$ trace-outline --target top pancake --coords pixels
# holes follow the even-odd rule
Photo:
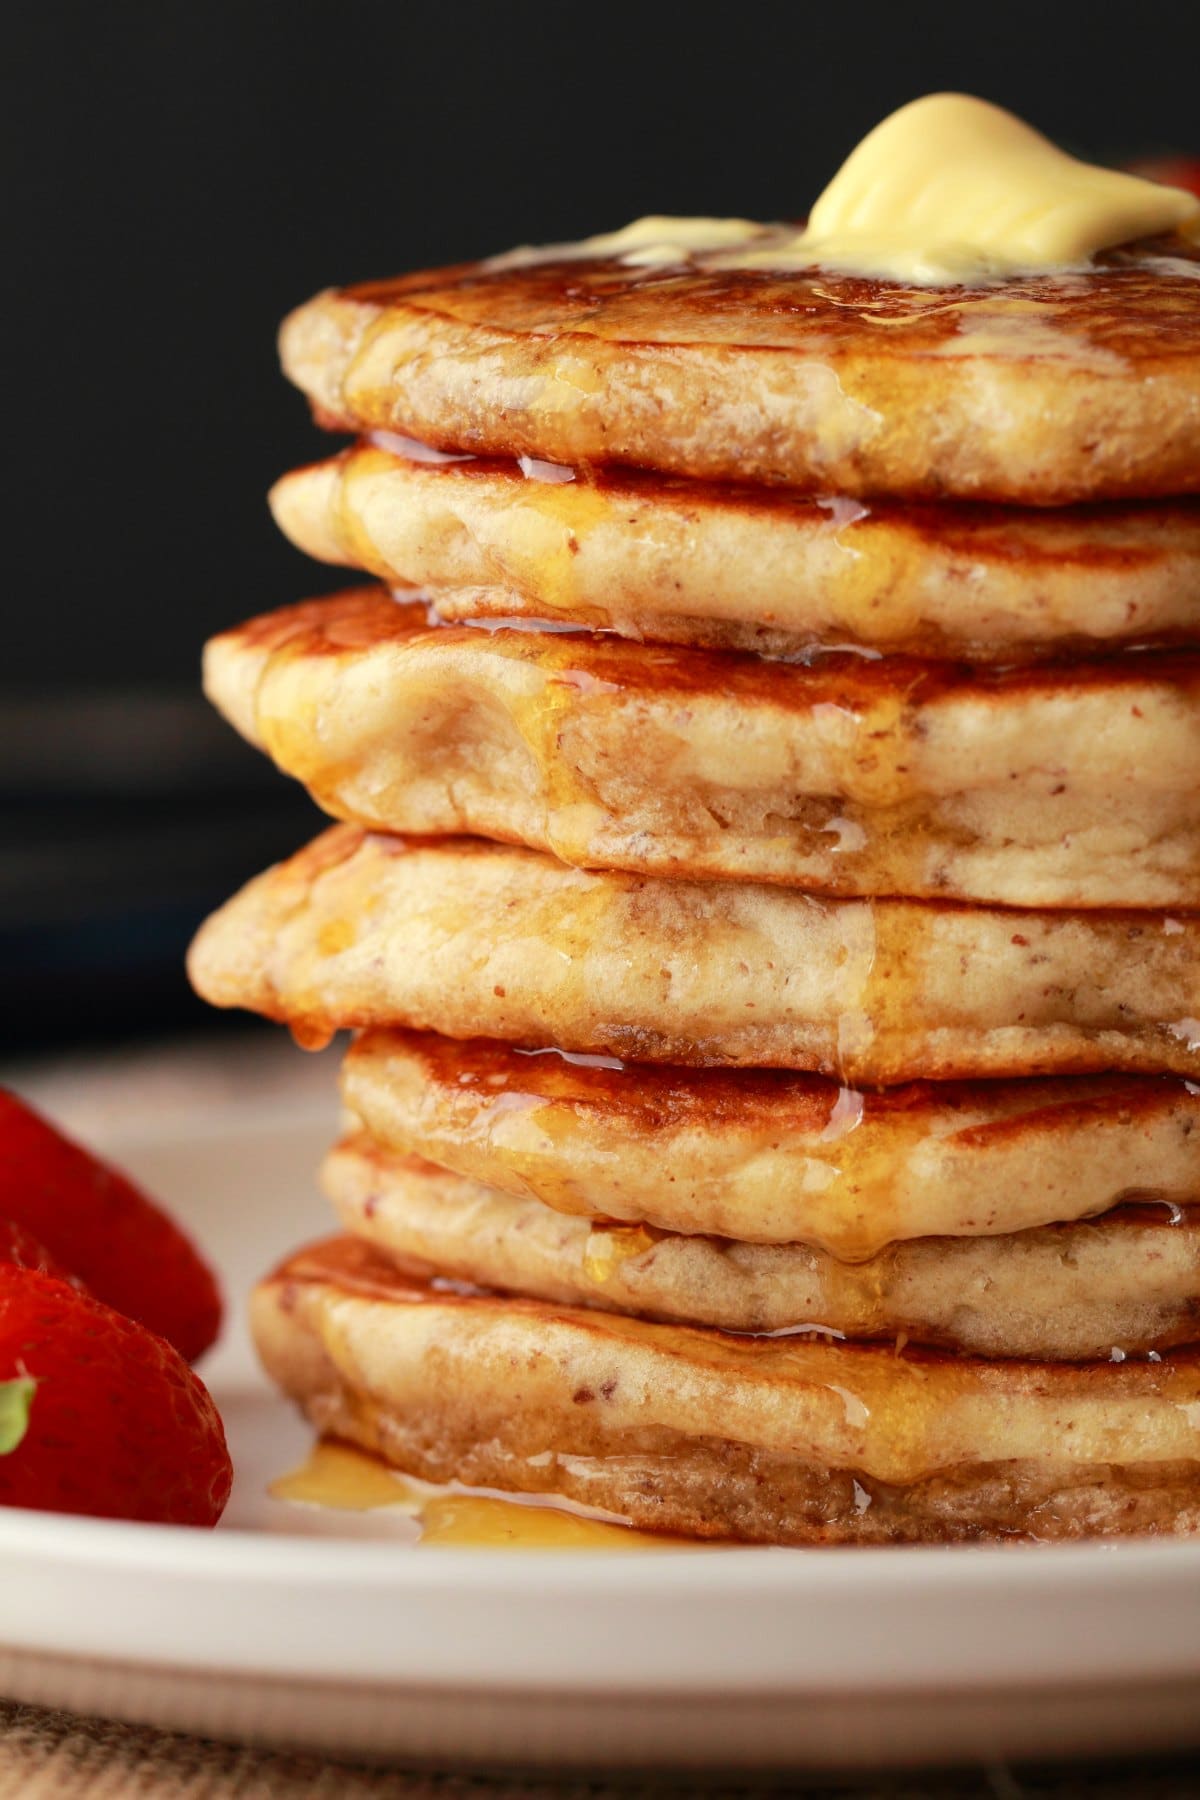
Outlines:
[[[1169,237],[1103,253],[1087,272],[1025,276],[978,287],[928,288],[813,269],[792,273],[708,267],[699,258],[665,269],[633,269],[612,258],[465,265],[322,293],[286,319],[280,336],[284,368],[332,428],[403,431],[436,446],[497,455],[523,454],[570,464],[633,464],[694,477],[789,486],[809,491],[932,499],[950,496],[1040,505],[1200,492],[1200,247]]]

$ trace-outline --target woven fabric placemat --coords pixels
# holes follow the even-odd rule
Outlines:
[[[830,1800],[1195,1800],[1200,1790],[1200,1763],[1196,1760],[1101,1769],[980,1770],[953,1774],[880,1776],[845,1782],[799,1777],[790,1781],[705,1785],[692,1778],[604,1776],[557,1781],[539,1777],[461,1775],[360,1767],[307,1756],[257,1750],[108,1721],[0,1702],[0,1800],[293,1800],[534,1800],[673,1800],[690,1793],[703,1793],[707,1800],[771,1800],[789,1793]]]

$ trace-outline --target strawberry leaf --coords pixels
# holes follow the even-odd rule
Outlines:
[[[22,1441],[28,1428],[36,1381],[31,1378],[26,1377],[0,1381],[0,1455],[8,1454],[17,1448]]]

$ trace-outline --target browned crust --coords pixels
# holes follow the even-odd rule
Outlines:
[[[1200,906],[1200,656],[1158,653],[1087,664],[984,672],[899,658],[829,657],[795,668],[736,653],[634,645],[617,637],[430,626],[422,606],[396,604],[384,590],[356,589],[251,621],[210,641],[205,654],[205,689],[227,718],[335,816],[388,832],[478,835],[543,850],[572,865],[690,878],[763,882],[844,896],[890,894],[1042,907]]]
[[[922,1083],[856,1094],[820,1077],[773,1071],[580,1066],[552,1053],[533,1056],[486,1040],[460,1042],[429,1034],[375,1030],[352,1044],[343,1067],[343,1099],[379,1142],[397,1154],[423,1156],[473,1180],[572,1214],[759,1243],[807,1242],[854,1261],[911,1237],[995,1235],[1093,1215],[1128,1197],[1187,1204],[1200,1197],[1200,1097],[1193,1084],[1171,1078],[1104,1076],[1073,1080]]]
[[[665,1063],[799,1068],[881,1086],[912,1080],[1119,1071],[1200,1075],[1200,915],[1023,911],[892,900],[837,901],[734,882],[687,883],[569,869],[538,853],[465,840],[418,841],[373,836],[343,825],[250,884],[204,925],[189,953],[190,976],[203,998],[285,1020],[307,1042],[326,1043],[337,1029],[388,1025]]]
[[[323,1165],[323,1182],[343,1226],[411,1274],[449,1276],[470,1285],[554,1302],[753,1334],[812,1331],[842,1338],[925,1344],[987,1356],[1068,1362],[1174,1349],[1200,1337],[1200,1208],[1169,1216],[1164,1209],[1124,1206],[1091,1221],[978,1237],[931,1237],[894,1244],[864,1263],[845,1263],[821,1249],[798,1244],[748,1243],[564,1215],[536,1200],[518,1198],[414,1157],[391,1156],[361,1133],[334,1148]],[[672,1185],[669,1172],[646,1199],[648,1209]]]
[[[700,478],[747,480],[820,491],[936,499],[947,495],[1031,504],[1196,492],[1200,483],[1200,249],[1168,238],[1101,256],[1091,274],[1019,278],[985,289],[931,290],[814,270],[783,276],[751,271],[632,271],[608,260],[498,269],[476,264],[321,294],[286,320],[281,339],[284,366],[328,424],[406,431],[435,445],[496,454],[526,453],[564,463],[631,463]]]
[[[549,675],[618,688],[663,692],[677,699],[724,697],[739,707],[761,703],[802,716],[823,705],[861,714],[874,707],[927,708],[969,704],[986,713],[1031,697],[1059,703],[1094,693],[1108,706],[1128,706],[1163,690],[1200,700],[1200,651],[1161,651],[1116,658],[994,668],[896,655],[877,660],[835,652],[795,666],[747,653],[633,644],[611,635],[588,633],[559,635],[533,630],[482,631],[438,621],[423,602],[393,597],[384,586],[364,585],[275,609],[222,631],[210,643],[300,658],[344,660],[392,647],[426,647],[447,658],[464,649],[495,660],[537,667]]]
[[[943,1542],[1028,1536],[1050,1539],[1151,1532],[1183,1534],[1200,1528],[1200,1465],[1194,1459],[1090,1461],[1064,1453],[1050,1429],[1038,1456],[1004,1457],[1006,1395],[1039,1394],[1048,1424],[1057,1411],[1066,1419],[1082,1395],[1110,1393],[1118,1406],[1135,1391],[1193,1391],[1198,1375],[1186,1358],[1158,1365],[1084,1368],[990,1364],[954,1364],[956,1384],[966,1383],[991,1413],[996,1455],[895,1482],[796,1447],[785,1450],[723,1434],[715,1417],[708,1432],[655,1422],[611,1424],[618,1397],[583,1388],[561,1394],[551,1378],[549,1411],[524,1394],[541,1355],[522,1362],[516,1337],[509,1383],[454,1338],[454,1318],[488,1306],[515,1320],[559,1322],[579,1316],[530,1302],[430,1297],[446,1322],[431,1339],[397,1338],[371,1382],[356,1377],[353,1339],[372,1334],[380,1308],[425,1306],[421,1290],[361,1269],[366,1253],[359,1246],[303,1256],[257,1289],[253,1303],[254,1335],[268,1371],[320,1430],[349,1439],[423,1478],[569,1497],[617,1513],[641,1528],[697,1536],[785,1543]],[[684,1359],[680,1376],[687,1383],[687,1356],[715,1357],[718,1335],[588,1315],[587,1332],[665,1341]],[[899,1373],[911,1359],[840,1345],[836,1366],[853,1393],[860,1358],[879,1358]],[[748,1355],[779,1362],[777,1346],[753,1346]],[[924,1362],[935,1381],[944,1361],[927,1353]],[[400,1406],[383,1389],[406,1395]]]
[[[1192,502],[1031,510],[956,503],[910,504],[814,501],[787,491],[699,482],[634,470],[581,470],[571,482],[527,480],[512,460],[471,458],[445,465],[422,463],[365,442],[326,462],[295,470],[276,483],[270,498],[277,523],[296,545],[321,560],[360,567],[393,584],[430,590],[443,618],[485,620],[520,617],[617,631],[628,637],[796,657],[815,648],[856,644],[890,654],[964,658],[976,664],[1093,654],[1128,644],[1195,642],[1200,635],[1200,508]]]

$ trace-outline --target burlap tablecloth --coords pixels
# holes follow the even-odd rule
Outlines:
[[[702,1787],[695,1780],[626,1776],[562,1781],[504,1776],[489,1778],[356,1767],[305,1756],[279,1754],[0,1702],[0,1800],[201,1800],[367,1800],[390,1795],[408,1800],[649,1800],[702,1792],[712,1800],[764,1800],[790,1793],[844,1800],[1195,1800],[1200,1793],[1200,1759],[1095,1770],[983,1770],[954,1774],[884,1776],[846,1783],[806,1780]]]

